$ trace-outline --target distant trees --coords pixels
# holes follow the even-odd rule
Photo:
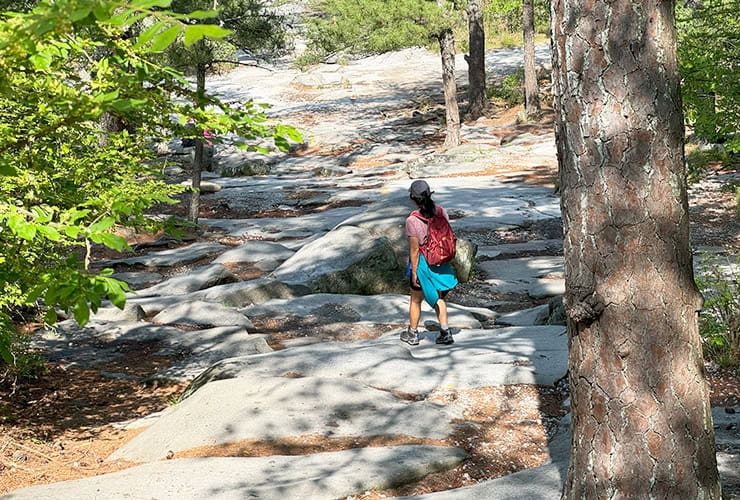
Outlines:
[[[205,12],[211,9],[218,9],[215,15],[192,20],[220,38],[202,39],[192,44],[186,44],[184,38],[177,41],[167,49],[168,62],[185,73],[195,75],[196,83],[195,106],[202,109],[205,105],[206,75],[219,63],[238,63],[237,56],[238,50],[255,55],[268,54],[272,57],[286,46],[286,33],[281,19],[269,10],[261,0],[172,0],[171,10],[180,13]],[[190,195],[189,218],[192,222],[197,222],[200,209],[200,194],[201,174],[205,165],[204,128],[196,125],[190,129],[195,135],[195,147],[192,171],[192,191]]]
[[[680,94],[673,1],[620,2],[552,1],[553,81],[563,220],[566,279],[565,305],[569,340],[569,375],[572,415],[571,459],[564,494],[565,499],[598,498],[652,498],[721,499],[708,386],[704,378],[702,351],[697,318],[703,303],[693,278],[683,146],[684,132]]]
[[[438,43],[442,65],[442,74],[446,115],[446,135],[444,147],[460,145],[460,118],[456,95],[457,87],[454,76],[455,48],[453,29],[456,22],[460,22],[462,13],[456,2],[448,0],[431,1],[427,0],[396,0],[392,2],[380,0],[319,0],[314,7],[321,14],[311,19],[308,32],[310,49],[315,54],[330,54],[345,50],[358,54],[377,54],[408,47],[425,45],[432,41]]]
[[[687,120],[697,135],[713,143],[723,143],[729,152],[740,153],[740,63],[740,20],[737,0],[705,0],[700,2],[681,2],[677,9],[679,43],[678,50],[682,83],[682,94]]]

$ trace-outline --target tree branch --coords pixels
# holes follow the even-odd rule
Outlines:
[[[222,63],[226,63],[241,66],[253,67],[266,70],[271,72],[275,70],[255,63],[243,62],[230,60],[226,60],[216,59],[211,62],[211,64]]]

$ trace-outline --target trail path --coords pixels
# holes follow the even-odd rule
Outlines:
[[[182,401],[144,419],[120,423],[121,428],[142,430],[107,459],[142,464],[116,473],[12,491],[3,499],[171,498],[214,499],[364,498],[455,469],[473,485],[466,468],[474,447],[464,439],[478,425],[471,416],[471,395],[536,386],[535,411],[561,390],[568,364],[565,327],[547,323],[553,306],[547,303],[564,292],[559,200],[548,183],[556,166],[553,134],[549,122],[516,127],[511,116],[484,118],[462,127],[463,146],[440,154],[441,113],[438,57],[418,48],[341,65],[322,65],[305,74],[289,68],[242,68],[209,81],[209,85],[228,100],[252,99],[273,104],[271,114],[302,129],[308,146],[289,154],[275,152],[267,158],[225,149],[215,155],[217,174],[206,175],[215,192],[203,195],[205,232],[200,241],[147,250],[107,263],[135,289],[124,312],[104,307],[83,330],[67,320],[38,340],[53,361],[72,366],[103,368],[125,356],[125,345],[151,345],[172,363],[149,374],[146,381],[191,383]],[[373,260],[374,272],[400,275],[404,257],[402,223],[410,208],[406,191],[412,177],[428,179],[438,201],[450,212],[457,235],[477,245],[477,273],[450,296],[450,320],[456,343],[451,346],[435,346],[435,313],[425,305],[422,318],[425,330],[420,346],[410,347],[397,339],[407,315],[407,297],[393,288],[369,296],[350,292],[357,275],[369,276],[361,261]],[[425,498],[558,499],[569,451],[567,407],[555,396],[557,408],[513,423],[511,427],[545,429],[539,452],[547,458],[536,467],[454,491],[437,484]],[[338,452],[248,457],[249,443],[287,440],[345,442]],[[522,56],[514,49],[489,53],[487,62],[492,78],[514,70]],[[723,473],[737,471],[738,454],[722,454]],[[718,442],[738,447],[737,435],[719,431]],[[173,182],[187,180],[186,171],[169,169]],[[738,425],[733,415],[716,414],[724,426]],[[464,82],[465,63],[458,59],[459,81]],[[547,49],[540,47],[537,61],[547,62]],[[258,170],[260,175],[225,175]]]

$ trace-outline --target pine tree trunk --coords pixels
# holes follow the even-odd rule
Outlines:
[[[192,190],[190,199],[189,216],[190,221],[197,224],[199,215],[200,205],[200,197],[201,175],[204,163],[204,143],[202,130],[200,136],[196,139],[194,155],[194,159],[192,167]],[[196,101],[196,106],[200,106],[202,102],[202,97],[205,93],[205,86],[206,66],[202,64],[198,64],[196,71],[197,93]]]
[[[524,47],[524,76],[525,98],[525,112],[529,117],[536,116],[540,111],[540,105],[538,93],[538,85],[536,73],[535,58],[535,45],[534,36],[535,32],[534,13],[534,0],[523,0],[523,25]]]
[[[469,85],[468,92],[469,106],[467,114],[467,119],[474,120],[482,116],[485,108],[486,101],[485,90],[486,86],[485,75],[485,34],[483,20],[482,0],[469,0],[467,10],[469,29],[469,44],[468,71]]]
[[[460,119],[457,98],[457,89],[455,77],[455,59],[454,36],[451,30],[446,30],[439,35],[440,52],[442,63],[442,72],[445,104],[446,116],[446,136],[444,145],[445,149],[460,145]]]
[[[721,499],[709,394],[703,371],[703,361],[697,314],[702,302],[693,278],[683,146],[684,133],[676,54],[676,37],[672,1],[651,0],[626,2],[552,0],[553,86],[556,116],[556,134],[565,236],[564,240],[572,423],[571,459],[564,492],[565,499],[602,498]]]

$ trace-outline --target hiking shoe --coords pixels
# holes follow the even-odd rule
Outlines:
[[[453,344],[454,340],[449,329],[447,330],[441,330],[436,339],[435,344],[442,344],[446,345]]]
[[[409,344],[410,345],[419,345],[419,338],[418,331],[412,330],[409,328],[400,333],[400,340]]]

